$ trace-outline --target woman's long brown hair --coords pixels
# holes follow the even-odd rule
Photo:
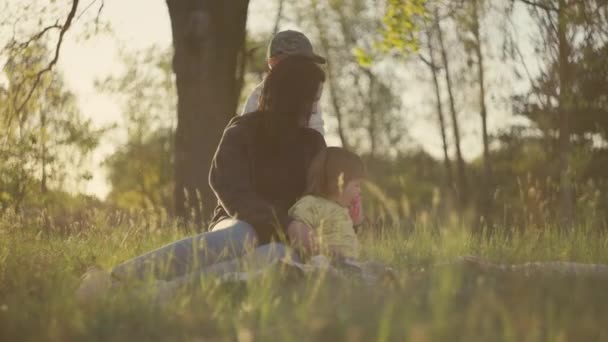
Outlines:
[[[265,79],[258,109],[263,112],[264,122],[263,127],[267,136],[276,136],[283,132],[289,131],[302,126],[302,123],[308,123],[310,119],[312,108],[321,85],[325,80],[325,74],[322,69],[309,58],[300,56],[288,56],[273,67]]]

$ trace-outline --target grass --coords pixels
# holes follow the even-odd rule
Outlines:
[[[45,221],[6,214],[0,218],[0,341],[68,341],[72,340],[103,341],[161,340],[166,341],[255,341],[303,341],[308,340],[397,341],[591,341],[608,340],[608,293],[605,281],[582,278],[530,277],[475,273],[454,263],[458,256],[473,254],[497,262],[518,262],[552,260],[608,263],[608,237],[585,226],[579,226],[573,233],[559,234],[548,228],[542,233],[534,231],[508,237],[496,236],[489,241],[472,239],[465,229],[453,225],[436,230],[421,223],[407,234],[391,229],[363,236],[366,257],[388,263],[396,269],[400,280],[396,286],[381,285],[372,287],[318,275],[294,282],[285,282],[272,275],[246,284],[223,284],[213,279],[206,280],[198,291],[180,295],[167,306],[156,306],[145,291],[114,293],[95,305],[84,307],[77,305],[73,294],[85,269],[93,263],[109,269],[112,265],[183,236],[170,222],[149,215],[113,218],[103,213],[92,213],[85,223],[60,231],[45,228]]]

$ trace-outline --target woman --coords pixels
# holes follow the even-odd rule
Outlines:
[[[318,92],[325,79],[325,74],[309,57],[289,56],[271,70],[265,80],[263,91],[257,111],[235,118],[227,125],[212,162],[209,178],[210,185],[219,201],[211,225],[212,231],[178,241],[128,261],[114,268],[111,275],[116,279],[122,279],[132,276],[139,278],[150,275],[158,279],[172,279],[214,264],[243,256],[250,247],[257,247],[254,253],[280,256],[287,252],[283,245],[270,243],[285,237],[293,244],[305,249],[312,249],[312,232],[310,228],[297,226],[287,229],[291,220],[287,211],[306,190],[306,172],[314,156],[325,147],[325,141],[319,133],[307,127]]]

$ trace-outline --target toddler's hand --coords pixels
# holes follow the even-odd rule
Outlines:
[[[358,225],[362,223],[363,219],[362,206],[362,200],[361,196],[356,196],[353,200],[349,208],[349,213],[354,225]]]

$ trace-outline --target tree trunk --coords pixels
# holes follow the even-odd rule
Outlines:
[[[40,191],[42,194],[46,194],[48,190],[47,183],[47,159],[48,161],[47,152],[47,120],[46,111],[43,107],[40,111],[40,134],[39,138],[41,150],[41,174]]]
[[[430,31],[427,34],[427,45],[430,57],[430,63],[426,64],[428,65],[432,75],[436,101],[437,117],[441,135],[444,158],[444,164],[446,175],[445,181],[447,190],[450,195],[454,192],[454,187],[452,175],[452,166],[448,151],[448,146],[445,120],[443,110],[439,80],[438,75],[438,69],[435,62],[435,53],[432,41],[432,35]]]
[[[376,80],[374,75],[366,68],[365,73],[368,79],[369,87],[369,92],[367,104],[368,108],[369,121],[367,129],[368,134],[370,143],[370,156],[372,159],[376,156],[377,146],[377,125],[377,112],[375,106],[375,100],[374,96],[375,92],[374,88],[376,85]]]
[[[235,115],[238,99],[237,62],[245,37],[248,0],[230,0],[222,1],[200,0],[167,0],[171,23],[174,49],[173,68],[175,73],[178,98],[177,128],[175,138],[175,194],[176,214],[183,218],[194,218],[197,224],[201,224],[203,218],[207,219],[216,203],[215,197],[208,185],[208,173],[211,161],[225,125],[230,118]]]
[[[458,197],[458,201],[462,210],[468,201],[468,195],[464,161],[462,156],[461,147],[459,124],[455,107],[455,103],[447,53],[447,51],[443,39],[443,33],[439,21],[440,19],[436,9],[434,19],[440,45],[442,60],[445,70],[446,85],[449,97],[450,110],[452,122],[453,133],[455,141],[456,153],[457,161],[458,181],[457,193]]]
[[[338,93],[338,87],[336,83],[335,74],[333,67],[333,60],[330,45],[326,35],[326,31],[325,27],[321,21],[321,19],[317,5],[318,5],[316,0],[312,0],[311,2],[313,13],[313,17],[318,33],[322,49],[327,61],[325,68],[327,77],[327,84],[330,94],[331,102],[338,125],[338,133],[342,146],[347,149],[351,147],[346,139],[344,117]]]
[[[478,3],[479,0],[473,0],[473,25],[472,29],[475,41],[475,52],[477,59],[480,109],[480,113],[482,124],[483,153],[484,175],[481,199],[482,214],[488,229],[491,229],[492,223],[491,210],[492,212],[492,173],[489,146],[489,142],[487,126],[487,112],[485,88],[484,61],[481,46],[480,27]]]
[[[558,19],[557,30],[559,49],[559,82],[560,86],[559,99],[559,145],[560,189],[560,201],[562,223],[565,228],[570,226],[573,216],[572,190],[571,186],[570,177],[569,153],[570,147],[570,133],[569,114],[572,98],[570,95],[569,62],[570,47],[566,36],[567,30],[566,0],[559,0],[558,11]]]
[[[356,74],[352,75],[357,79],[356,83],[359,96],[362,99],[367,99],[366,103],[367,107],[367,112],[369,119],[366,129],[370,145],[369,157],[374,158],[378,149],[378,119],[377,104],[375,94],[378,92],[373,88],[377,86],[377,76],[368,68],[363,66],[357,61],[355,61],[359,71],[367,77],[368,89],[364,90],[359,85],[359,78]],[[344,49],[347,49],[358,44],[356,34],[348,24],[350,19],[338,7],[337,12],[339,18],[338,22],[341,29],[342,36],[344,37],[345,44]]]

